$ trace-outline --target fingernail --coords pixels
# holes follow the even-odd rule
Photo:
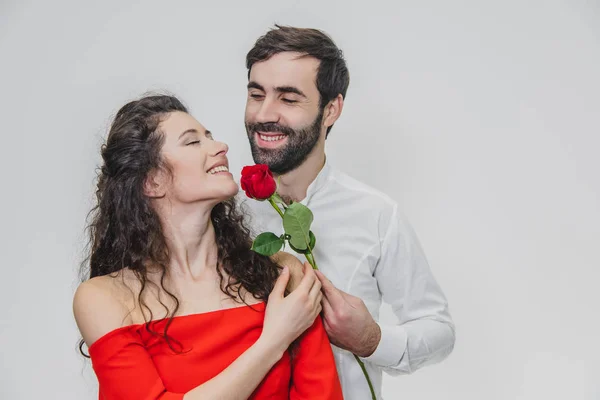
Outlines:
[[[288,271],[288,267],[286,266],[284,266],[282,272],[283,273],[287,273]]]

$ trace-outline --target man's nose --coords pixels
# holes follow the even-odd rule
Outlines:
[[[255,116],[255,122],[264,123],[275,122],[279,122],[280,116],[277,107],[273,100],[265,99],[260,105],[259,109]]]

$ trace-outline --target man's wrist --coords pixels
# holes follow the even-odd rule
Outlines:
[[[363,345],[359,353],[358,351],[356,355],[363,358],[368,357],[374,353],[378,346],[381,339],[381,328],[374,320],[370,327],[365,332],[364,340],[362,341]]]

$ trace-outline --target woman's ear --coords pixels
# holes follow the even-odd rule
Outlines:
[[[149,173],[144,182],[144,195],[150,198],[163,198],[166,194],[167,184],[168,180],[167,177],[167,173],[161,168],[159,168]]]

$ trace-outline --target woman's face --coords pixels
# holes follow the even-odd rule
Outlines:
[[[172,175],[166,182],[165,194],[172,203],[187,204],[201,202],[208,202],[216,204],[233,196],[238,192],[238,187],[229,170],[228,160],[226,156],[229,147],[225,144],[214,140],[210,132],[189,114],[182,112],[172,112],[159,124],[159,129],[165,136],[161,154],[170,167]]]

